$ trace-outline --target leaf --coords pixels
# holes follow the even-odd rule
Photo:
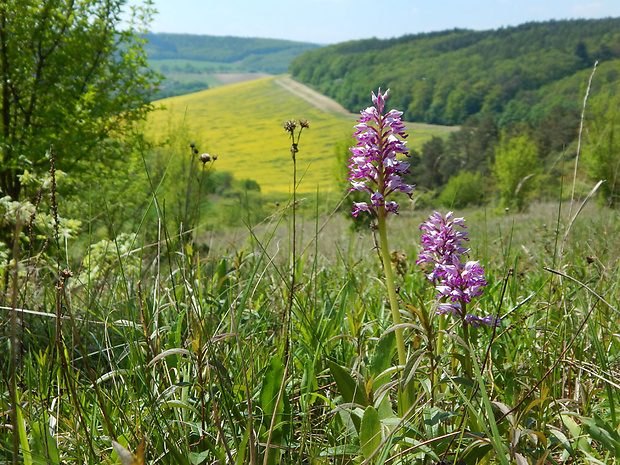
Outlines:
[[[24,465],[32,465],[32,456],[30,446],[28,440],[28,436],[26,430],[26,425],[23,417],[21,405],[16,410],[17,414],[17,418],[19,439],[24,461]]]
[[[452,380],[456,383],[468,389],[472,389],[474,386],[474,382],[466,378],[460,377],[453,377]]]
[[[381,373],[391,367],[392,355],[395,345],[395,337],[394,332],[390,332],[379,339],[375,348],[374,355],[371,362],[370,373],[374,376],[375,380],[373,382],[373,390],[377,390],[382,383],[382,381],[378,378]]]
[[[366,409],[362,418],[359,436],[363,455],[368,460],[379,447],[382,441],[382,435],[381,433],[382,429],[381,424],[377,410],[373,406],[368,406]]]
[[[152,366],[153,365],[161,359],[170,355],[189,355],[190,353],[187,349],[177,348],[173,348],[164,351],[160,353],[156,356],[149,362],[148,366]]]
[[[173,463],[176,465],[191,465],[184,455],[180,452],[175,443],[169,439],[166,440],[166,445],[168,449],[170,455],[172,456],[173,460],[167,463]]]
[[[533,408],[539,404],[550,398],[546,396],[547,397],[540,397],[531,401],[523,411],[520,416],[522,417]]]
[[[172,408],[180,408],[185,409],[190,411],[196,415],[200,416],[200,412],[194,407],[186,402],[181,400],[173,399],[171,400],[164,401],[160,404],[163,409],[163,407]]]
[[[207,435],[206,435],[201,438],[201,443],[205,445],[208,450],[203,451],[199,453],[195,452],[190,452],[188,455],[189,460],[191,461],[193,465],[197,465],[203,462],[209,455],[209,452],[214,458],[216,463],[226,463],[226,457],[224,452],[216,447]]]
[[[245,462],[245,456],[247,448],[248,438],[249,440],[249,430],[250,429],[246,428],[241,442],[238,447],[236,456],[235,461],[235,465],[243,465]],[[226,463],[222,461],[221,463]]]
[[[277,399],[283,379],[284,369],[281,358],[277,356],[272,357],[263,376],[262,386],[260,396],[260,406],[265,414],[270,417],[274,412]],[[282,407],[282,402],[278,409],[279,411]]]
[[[317,397],[314,393],[318,388],[314,364],[314,361],[308,360],[305,364],[300,387],[300,403],[303,411],[307,410]]]
[[[114,449],[119,459],[123,465],[138,465],[137,459],[135,455],[123,446],[116,441],[112,440],[111,442]]]
[[[365,389],[359,386],[347,370],[335,363],[330,361],[329,366],[330,371],[335,380],[341,395],[345,403],[356,403],[364,406],[368,405],[368,398],[367,400]]]
[[[493,450],[492,445],[485,441],[478,440],[473,442],[470,446],[468,446],[462,458],[464,463],[470,463],[474,464],[481,463],[486,463],[482,460],[489,452]]]
[[[377,409],[379,416],[381,420],[389,418],[397,418],[393,411],[392,408],[389,397],[385,395],[382,400]]]
[[[578,438],[581,433],[581,428],[574,419],[570,416],[566,414],[561,414],[560,417],[564,425],[570,432],[573,438]]]
[[[32,424],[31,423],[33,452],[38,455],[47,458],[47,463],[52,464],[59,464],[60,462],[59,452],[56,439],[50,434],[49,429],[38,422],[36,422]]]
[[[560,417],[564,425],[569,431],[571,435],[577,442],[576,449],[580,450],[587,453],[591,453],[591,447],[586,438],[581,436],[581,428],[579,424],[575,421],[571,415],[567,414],[560,414]]]
[[[347,444],[328,448],[321,452],[317,456],[318,458],[327,457],[338,457],[350,455],[357,455],[359,452],[359,447],[351,444]]]
[[[613,454],[615,458],[620,458],[620,437],[613,427],[597,416],[592,417],[594,418],[586,418],[582,417],[583,425],[583,429],[595,440],[601,443],[604,448]]]
[[[189,455],[190,462],[194,465],[199,465],[206,460],[209,455],[209,451],[204,451],[199,453],[197,452],[190,452]]]
[[[543,433],[539,431],[533,431],[528,429],[524,429],[521,433],[528,435],[531,441],[536,445],[538,445],[538,440],[542,441],[543,447],[545,449],[547,449],[548,442],[547,438],[544,433]]]
[[[271,436],[271,444],[283,445],[285,438],[290,430],[290,406],[287,394],[283,391],[285,382],[284,377],[284,367],[280,357],[276,355],[270,361],[264,374],[263,379],[259,402],[264,414],[263,422],[265,429],[261,429],[261,438],[266,441],[269,436]],[[272,450],[269,455],[269,459],[267,463],[276,463],[281,451],[279,450]],[[278,402],[278,397],[282,391],[280,400]]]
[[[529,463],[527,459],[521,454],[519,453],[515,453],[515,457],[516,463],[518,465],[529,465]]]
[[[96,384],[100,384],[102,382],[117,376],[127,375],[131,375],[135,374],[133,370],[129,369],[119,369],[117,370],[113,370],[109,372],[105,373],[101,376],[95,381]]]
[[[564,448],[571,456],[575,456],[575,451],[574,451],[570,442],[564,433],[558,429],[554,428],[550,428],[550,433],[561,443]]]
[[[413,379],[418,368],[422,362],[425,356],[426,350],[423,348],[421,348],[410,354],[403,372],[402,377],[405,381],[404,380],[404,385],[408,385],[412,379]]]

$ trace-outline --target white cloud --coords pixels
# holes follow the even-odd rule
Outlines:
[[[579,15],[585,15],[590,16],[591,14],[599,12],[604,9],[604,4],[601,2],[590,2],[590,3],[574,5],[571,9],[572,13]]]

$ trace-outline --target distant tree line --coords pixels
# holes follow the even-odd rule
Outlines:
[[[161,99],[198,92],[210,88],[207,83],[195,80],[196,81],[182,82],[175,80],[167,79],[157,91],[157,98]]]
[[[292,59],[307,51],[321,47],[316,44],[307,43],[276,39],[229,37],[202,35],[158,33],[148,33],[144,36],[146,40],[145,51],[150,59],[183,59],[222,63],[237,63],[241,66],[272,74],[280,74],[286,72],[288,65]]]
[[[335,99],[354,113],[366,105],[369,89],[392,88],[391,104],[404,110],[405,120],[450,125],[462,124],[470,115],[493,115],[501,126],[515,122],[536,122],[549,113],[558,103],[571,108],[578,108],[585,74],[595,61],[604,62],[617,61],[620,57],[620,17],[598,20],[551,21],[543,23],[528,23],[520,26],[489,31],[473,31],[457,29],[438,33],[411,35],[389,40],[372,39],[342,43],[307,52],[292,61],[289,70],[294,77]]]
[[[294,77],[338,101],[354,113],[367,106],[370,90],[391,88],[390,107],[403,110],[405,120],[448,125],[461,125],[460,129],[443,138],[435,137],[418,150],[411,153],[411,172],[407,182],[416,184],[422,197],[418,200],[458,207],[492,201],[497,205],[524,209],[531,198],[557,199],[569,190],[563,183],[571,184],[584,95],[594,63],[598,63],[584,122],[581,168],[577,188],[584,190],[590,189],[584,181],[605,181],[599,190],[601,202],[610,206],[620,204],[620,137],[620,19],[551,21],[491,31],[452,30],[434,33],[411,35],[389,40],[370,39],[334,45],[308,52],[292,61],[289,69]],[[347,153],[339,153],[338,158],[347,158]]]

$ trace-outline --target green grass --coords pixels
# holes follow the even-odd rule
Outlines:
[[[433,308],[434,294],[414,260],[419,250],[419,225],[430,212],[405,209],[388,224],[393,247],[406,257],[397,278],[410,360],[415,405],[411,416],[403,423],[396,416],[395,359],[380,268],[370,231],[352,235],[343,216],[306,218],[298,236],[297,283],[289,330],[286,325],[289,261],[286,249],[290,224],[284,211],[254,230],[212,231],[201,238],[210,250],[170,237],[157,247],[140,247],[139,239],[127,236],[98,246],[90,262],[84,261],[71,278],[57,280],[53,258],[35,274],[18,276],[22,327],[17,327],[21,350],[14,396],[19,399],[19,441],[24,464],[119,464],[111,439],[136,453],[143,442],[144,464],[264,463],[350,463],[392,463],[422,465],[457,456],[467,463],[567,463],[614,463],[620,453],[616,417],[619,342],[617,336],[620,256],[613,240],[620,231],[618,216],[589,205],[579,216],[563,242],[570,220],[567,205],[534,205],[525,215],[495,214],[481,209],[456,212],[467,217],[472,259],[481,259],[490,285],[471,311],[504,315],[502,326],[495,335],[488,326],[473,330],[474,385],[461,372],[461,329],[449,319],[441,352],[436,352],[439,322],[434,312],[413,312],[411,305]],[[11,428],[0,428],[0,462],[10,463],[13,445]],[[10,412],[11,397],[7,384],[8,358],[0,362],[4,374],[0,394],[2,412]],[[542,267],[560,271],[589,286],[553,274]],[[266,458],[265,443],[275,446]],[[615,308],[597,300],[595,291]],[[146,227],[144,237],[157,233]],[[405,449],[407,461],[397,459]],[[64,317],[56,324],[55,312]]]
[[[201,148],[219,156],[216,166],[216,170],[229,171],[238,179],[252,179],[260,184],[263,193],[289,194],[292,176],[288,138],[283,128],[283,123],[292,118],[307,118],[310,122],[310,129],[302,135],[298,160],[298,170],[303,176],[299,189],[299,193],[313,193],[318,188],[324,192],[334,191],[335,141],[350,140],[356,117],[333,113],[325,113],[311,104],[283,89],[271,77],[253,81],[211,89],[194,94],[176,97],[155,102],[156,106],[165,107],[149,116],[147,131],[161,141],[180,128],[193,139],[205,141],[206,147]],[[409,124],[409,148],[419,148],[434,135],[444,135],[455,129],[441,126]]]

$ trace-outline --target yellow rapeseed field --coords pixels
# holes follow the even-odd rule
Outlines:
[[[285,120],[305,118],[310,121],[310,128],[302,133],[297,160],[299,185],[298,193],[315,193],[318,186],[322,193],[335,188],[334,172],[335,156],[334,143],[350,139],[357,116],[336,111],[324,111],[308,101],[279,85],[277,76],[209,89],[201,92],[157,101],[154,106],[162,107],[150,115],[147,124],[147,132],[159,142],[164,142],[172,134],[180,132],[187,134],[189,139],[206,143],[200,149],[219,156],[214,169],[221,171],[230,171],[236,179],[252,179],[260,184],[262,192],[287,194],[291,191],[292,167],[288,134],[282,129]],[[409,148],[418,148],[434,135],[443,134],[454,129],[439,126],[423,125],[410,125]]]

